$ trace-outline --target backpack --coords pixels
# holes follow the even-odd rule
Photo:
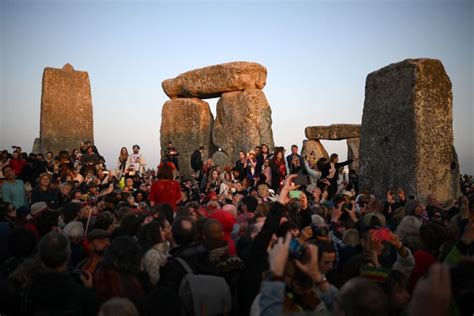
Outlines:
[[[184,268],[186,274],[181,281],[178,294],[180,301],[180,315],[212,316],[213,315],[229,315],[231,311],[232,307],[231,291],[224,278],[212,275],[194,274],[190,267],[184,259],[176,257],[177,262]]]

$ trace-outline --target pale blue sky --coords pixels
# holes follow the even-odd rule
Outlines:
[[[474,1],[277,1],[216,2],[104,1],[0,1],[1,58],[0,71],[1,89],[0,148],[8,148],[15,143],[30,151],[34,138],[39,136],[40,97],[42,72],[45,67],[61,67],[69,61],[77,70],[89,71],[94,111],[95,142],[112,167],[121,147],[138,143],[153,167],[159,162],[159,134],[162,104],[168,99],[161,88],[161,81],[188,70],[218,63],[241,60],[259,62],[268,68],[267,84],[264,90],[273,112],[273,130],[276,143],[287,147],[294,143],[302,145],[305,126],[338,123],[361,123],[366,75],[388,64],[409,58],[426,57],[441,59],[453,83],[454,103],[453,113],[455,144],[463,172],[474,173],[473,122],[473,35]],[[327,150],[346,156],[345,142],[325,142]],[[216,100],[209,100],[214,114]]]

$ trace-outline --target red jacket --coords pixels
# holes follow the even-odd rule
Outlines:
[[[9,163],[9,165],[14,171],[17,177],[21,172],[26,162],[25,160],[21,159],[16,159],[12,158]]]
[[[175,212],[177,203],[182,197],[182,195],[180,187],[179,182],[174,180],[157,180],[152,184],[149,196],[148,197],[149,201],[153,201],[156,204],[169,204]]]

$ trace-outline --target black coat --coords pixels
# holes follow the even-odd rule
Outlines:
[[[244,315],[248,315],[250,310],[251,305],[254,299],[259,292],[262,278],[262,273],[269,269],[268,256],[267,249],[273,234],[277,232],[280,224],[280,220],[285,210],[284,206],[279,203],[273,203],[266,220],[261,230],[251,243],[243,257],[245,265],[245,269],[240,278],[239,293],[239,299],[240,307],[239,314]]]
[[[85,315],[96,315],[98,308],[94,291],[83,286],[75,282],[71,275],[67,273],[47,272],[43,272],[34,277],[28,296],[27,315]]]
[[[196,172],[202,169],[203,164],[202,159],[201,153],[199,150],[195,150],[192,154],[191,157],[191,161],[190,159],[192,169]]]
[[[158,287],[167,287],[177,294],[179,291],[180,284],[182,279],[186,274],[186,272],[179,262],[174,258],[179,257],[186,261],[195,274],[209,274],[213,275],[217,274],[215,269],[211,263],[209,262],[207,250],[201,245],[191,245],[189,246],[185,246],[173,249],[170,253],[172,256],[160,272],[160,279],[158,283]]]

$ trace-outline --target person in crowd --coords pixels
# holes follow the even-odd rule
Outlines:
[[[179,153],[176,148],[171,141],[169,141],[165,153],[165,158],[161,161],[164,162],[169,162],[173,164],[177,172],[179,172],[179,164],[178,159]]]
[[[142,254],[142,249],[138,242],[133,237],[127,236],[121,236],[115,238],[105,252],[99,266],[94,274],[94,286],[97,296],[98,301],[102,303],[114,297],[126,297],[136,304],[145,296],[144,286],[137,276],[140,271],[140,265]]]
[[[224,310],[229,315],[279,315],[304,313],[342,315],[423,315],[446,314],[449,309],[461,315],[472,315],[474,235],[474,182],[470,176],[460,178],[462,196],[451,201],[439,201],[440,193],[418,198],[406,197],[403,188],[410,188],[409,184],[400,183],[400,188],[388,188],[384,197],[376,197],[370,187],[359,192],[356,174],[352,171],[345,175],[336,155],[318,160],[311,154],[301,162],[294,147],[287,162],[283,147],[274,147],[272,156],[265,144],[254,144],[256,166],[243,153],[234,167],[214,166],[211,158],[201,168],[199,183],[194,182],[194,174],[177,176],[176,166],[167,160],[161,163],[157,170],[146,170],[138,148],[129,156],[121,149],[123,177],[109,170],[93,145],[84,143],[70,156],[60,149],[58,156],[46,154],[50,166],[40,153],[26,154],[17,148],[13,151],[27,161],[18,177],[9,165],[13,152],[1,151],[2,171],[0,205],[0,313],[8,315],[70,314],[79,315],[95,315],[102,302],[101,314],[128,312],[143,315],[175,315],[182,311],[184,290],[180,284],[189,270],[182,265],[183,259],[195,276],[217,278],[229,288],[229,302]],[[76,163],[88,155],[88,150],[99,157],[93,169]],[[201,286],[187,293],[197,299],[212,292],[209,287]],[[307,172],[309,183],[302,185],[297,178]],[[134,153],[139,165],[130,167]]]
[[[302,156],[298,154],[298,146],[296,145],[292,145],[291,148],[291,154],[286,157],[288,168],[289,166],[289,174],[295,174],[299,171],[305,168],[304,160]]]
[[[90,171],[91,171],[94,175],[96,171],[96,167],[99,163],[99,156],[94,150],[94,148],[91,144],[87,149],[86,153],[82,156],[82,160],[83,172],[81,172],[85,174]]]
[[[146,161],[144,157],[140,152],[140,146],[138,145],[133,145],[132,149],[133,153],[129,155],[128,161],[129,171],[129,175],[133,175],[137,173],[142,176],[144,172],[146,167]]]
[[[270,162],[271,154],[268,147],[266,144],[262,144],[260,147],[260,151],[256,157],[258,163],[257,168],[259,174],[262,173],[264,165],[264,161],[268,159]]]
[[[22,180],[17,179],[14,170],[8,165],[3,165],[2,172],[5,178],[5,181],[2,186],[2,193],[3,201],[11,203],[17,209],[21,207],[28,207],[29,205],[26,194],[25,190],[25,186]]]
[[[330,155],[329,161],[322,161],[318,163],[318,168],[321,172],[321,177],[320,182],[323,186],[327,186],[328,191],[329,193],[329,197],[332,198],[336,194],[337,190],[337,170],[340,168],[350,164],[354,160],[348,160],[339,164],[339,156],[335,153]]]
[[[249,181],[253,183],[256,178],[260,175],[261,171],[262,170],[258,170],[258,162],[256,158],[256,153],[253,149],[247,154],[246,159],[246,164],[245,162],[246,168],[246,176]]]
[[[116,174],[119,179],[123,176],[127,175],[130,166],[129,155],[128,151],[126,147],[122,147],[120,151],[119,158],[118,156],[115,171]]]
[[[146,252],[143,258],[143,263],[144,271],[148,274],[151,284],[156,285],[160,278],[160,270],[166,265],[169,255],[169,250],[170,246],[166,239],[165,232],[162,228],[161,224],[157,221],[153,221],[141,227],[137,237],[142,247]]]
[[[158,171],[157,177],[157,181],[153,182],[148,198],[150,203],[151,207],[162,204],[169,204],[173,210],[176,210],[176,206],[178,202],[182,199],[182,196],[179,182],[173,179],[173,171],[172,166],[168,162],[162,163]]]
[[[275,151],[273,158],[270,164],[271,172],[271,187],[275,192],[279,192],[287,173],[286,165],[285,164],[283,150],[279,149]]]
[[[205,146],[201,146],[193,152],[190,159],[191,168],[192,168],[195,174],[195,179],[199,182],[202,178],[203,158],[203,157],[205,150]]]
[[[92,315],[97,313],[98,306],[92,288],[92,275],[85,273],[80,276],[82,284],[75,282],[68,270],[68,264],[71,253],[69,239],[61,233],[57,232],[50,232],[41,239],[38,245],[38,256],[42,267],[41,271],[34,276],[30,288],[23,298],[26,303],[25,310],[27,315],[38,314],[56,314]]]
[[[210,175],[207,181],[205,192],[207,194],[211,193],[212,192],[219,192],[221,185],[220,173],[219,172],[217,169],[215,169],[210,172]]]
[[[24,167],[26,163],[26,160],[22,158],[21,151],[20,152],[16,150],[12,153],[12,156],[9,162],[9,165],[14,172],[16,176],[19,176],[21,174]]]
[[[86,271],[92,275],[96,272],[107,248],[110,246],[110,234],[107,230],[96,228],[87,233],[87,249],[89,256],[77,264],[77,268],[81,271]]]

